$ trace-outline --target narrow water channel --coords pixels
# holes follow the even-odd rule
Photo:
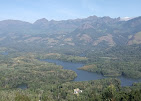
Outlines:
[[[105,78],[109,78],[108,77],[104,77],[103,75],[95,73],[85,71],[81,70],[79,70],[77,69],[81,67],[85,65],[84,64],[78,63],[66,62],[58,60],[46,59],[41,60],[39,61],[44,61],[52,63],[56,63],[54,64],[63,66],[64,69],[72,70],[76,72],[77,73],[77,77],[73,80],[76,81],[83,81],[96,80]],[[128,78],[121,76],[119,77],[115,77],[121,80],[121,86],[130,86],[134,83],[137,82],[141,82],[141,79],[134,79]]]

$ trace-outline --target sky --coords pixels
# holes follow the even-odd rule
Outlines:
[[[25,21],[32,22],[36,21],[38,19],[45,18],[49,20],[64,20],[71,19],[84,18],[95,15],[99,17],[108,16],[113,17],[111,18],[124,17],[134,17],[141,16],[141,0],[0,0],[0,20],[12,19],[15,20],[21,20]]]

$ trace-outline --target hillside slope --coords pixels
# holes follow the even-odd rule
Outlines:
[[[66,49],[71,47],[75,48],[94,49],[105,49],[113,46],[120,45],[125,45],[140,44],[140,37],[137,33],[141,32],[141,17],[139,17],[126,21],[121,21],[120,18],[100,17],[94,16],[90,16],[90,17],[82,19],[67,20],[57,21],[53,20],[49,21],[45,18],[37,20],[34,24],[22,21],[14,20],[8,20],[0,21],[0,46],[15,48],[20,50],[24,50],[22,49],[23,47],[26,49],[32,50],[36,50],[44,49],[42,50],[51,49],[66,48]]]

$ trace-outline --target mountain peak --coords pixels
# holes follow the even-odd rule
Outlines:
[[[41,24],[42,23],[43,24],[48,23],[48,20],[45,18],[41,18],[43,19],[40,19],[34,22],[34,24]]]
[[[92,19],[97,19],[98,17],[94,15],[95,16],[90,16],[87,18],[85,19],[94,20]]]

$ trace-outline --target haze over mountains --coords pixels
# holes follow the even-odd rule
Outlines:
[[[130,18],[124,20],[120,18],[111,18],[107,16],[105,17],[90,16],[90,17],[82,19],[67,20],[57,21],[53,20],[49,21],[47,19],[43,18],[36,21],[32,24],[32,23],[16,20],[8,20],[0,21],[0,46],[17,47],[21,50],[21,47],[25,46],[29,48],[33,47],[42,48],[46,47],[50,48],[63,47],[78,47],[97,48],[106,48],[118,45],[127,45],[140,44],[141,42],[141,17],[137,17],[132,19],[128,19]]]

